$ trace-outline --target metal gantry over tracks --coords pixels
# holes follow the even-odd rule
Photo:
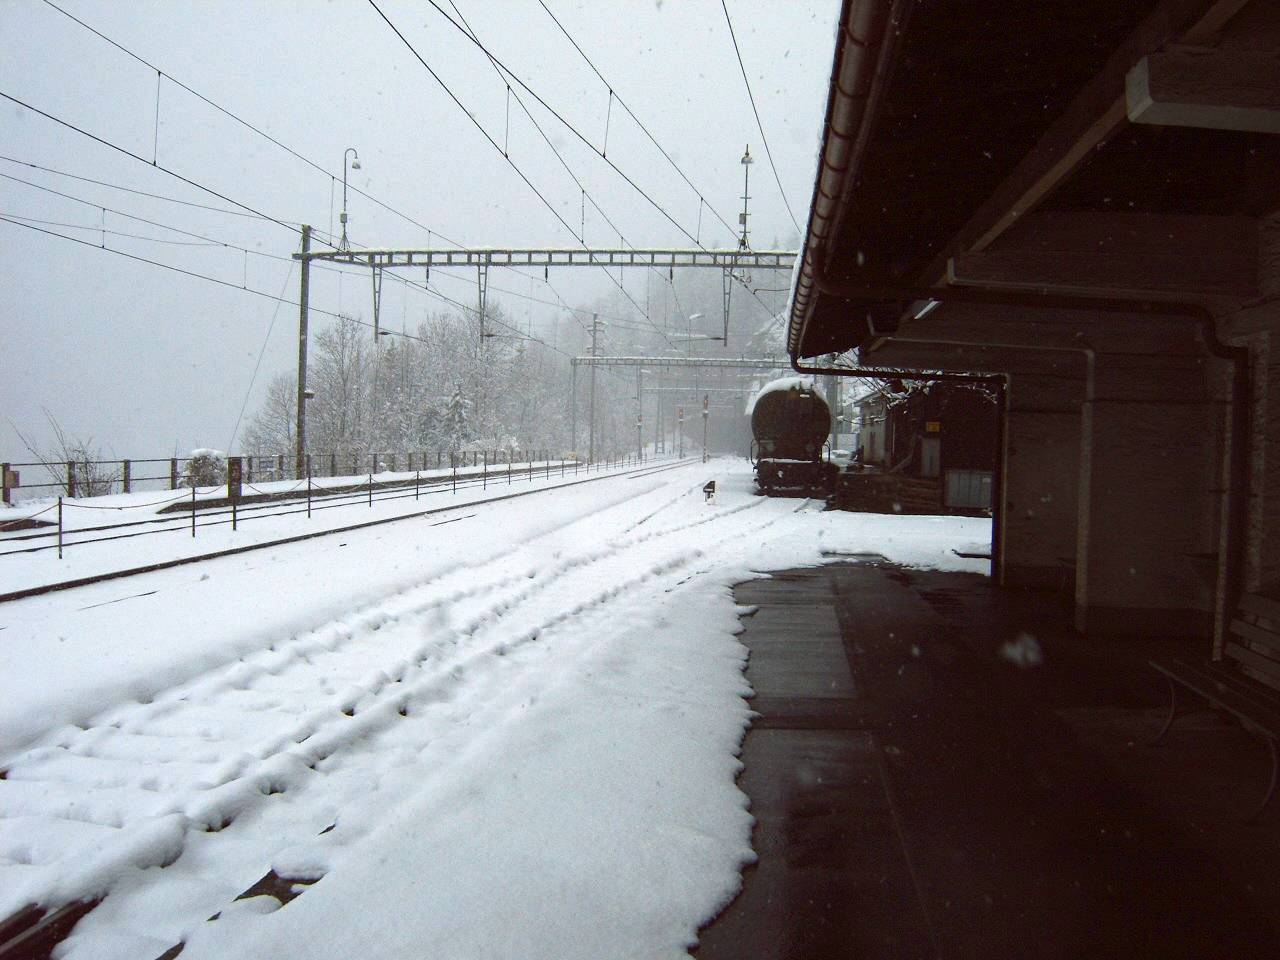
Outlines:
[[[733,283],[750,284],[740,271],[759,270],[792,270],[798,252],[789,250],[710,249],[702,248],[465,248],[445,249],[419,248],[372,248],[353,250],[343,244],[339,249],[312,250],[310,244],[312,227],[302,226],[302,249],[292,257],[301,262],[299,301],[299,342],[296,439],[296,457],[300,464],[305,456],[306,430],[306,382],[310,265],[314,260],[369,268],[372,276],[374,338],[379,337],[382,270],[422,266],[429,273],[431,267],[474,267],[477,271],[477,307],[482,345],[487,335],[484,327],[489,267],[555,267],[638,267],[648,269],[667,268],[670,276],[676,268],[709,268],[722,270],[724,330],[721,340],[727,347],[730,297]]]

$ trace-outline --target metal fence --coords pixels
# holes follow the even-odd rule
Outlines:
[[[73,498],[158,490],[176,490],[197,483],[202,486],[227,482],[225,465],[220,476],[199,475],[190,479],[187,468],[190,457],[158,458],[48,462],[5,462],[0,465],[3,503],[13,504],[25,500],[63,496]],[[361,475],[372,473],[457,468],[551,459],[550,450],[470,450],[307,454],[300,463],[293,455],[250,453],[226,458],[226,462],[239,458],[245,483]]]

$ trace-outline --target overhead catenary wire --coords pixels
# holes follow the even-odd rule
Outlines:
[[[48,220],[31,217],[9,211],[0,211],[0,215],[21,221],[43,225],[100,233],[107,235],[165,244],[183,246],[221,247],[226,245],[212,241],[184,240],[172,240],[130,233],[104,228],[98,225],[87,225]]]
[[[631,246],[614,222],[590,195],[583,184],[518,93],[514,93],[516,102],[580,191],[584,204],[588,201],[618,235],[625,245]],[[612,277],[607,268],[601,265],[603,271],[660,336],[667,340],[669,345],[674,346],[665,334],[626,289],[622,282]],[[513,93],[500,68],[488,51],[481,45],[490,65],[506,85],[508,110],[510,99]],[[451,5],[471,38],[479,44],[479,38],[454,1],[450,0]],[[585,236],[580,232],[577,239],[586,248]],[[504,157],[510,162],[509,153],[504,145]]]
[[[193,232],[153,219],[141,217],[113,207],[108,207],[83,198],[17,177],[0,173],[1,177],[68,200],[192,238],[192,245],[222,248],[264,258],[293,264],[293,258],[248,248],[203,234]],[[109,234],[162,243],[183,244],[183,241],[173,241],[110,230],[97,225],[83,225],[37,219],[14,214],[4,214],[14,219],[47,225]],[[418,287],[439,299],[466,310],[474,309],[429,287]],[[334,273],[350,273],[336,266],[313,264],[314,268]],[[419,286],[392,272],[392,279],[413,287]],[[517,292],[494,286],[494,289],[513,296],[528,296]],[[461,281],[465,279],[440,270],[441,275]],[[572,310],[564,304],[558,305],[545,300],[539,302]]]
[[[42,0],[45,4],[144,66],[160,75],[209,106],[261,137],[322,174],[333,178],[333,174],[322,166],[225,107],[158,67],[135,52],[49,0]],[[441,237],[446,242],[461,249],[464,245],[427,226],[405,213],[391,206],[352,184],[349,189],[373,203],[418,228]]]
[[[506,154],[497,142],[462,103],[452,90],[418,52],[412,44],[378,6],[375,0],[367,0],[372,7],[437,83],[463,112],[482,135],[504,158],[516,173],[535,194],[572,237],[582,240],[573,230],[571,226],[517,165]]]
[[[732,235],[736,236],[736,232],[729,222],[705,199],[705,195],[684,172],[669,153],[623,99],[611,82],[607,79],[570,33],[544,0],[539,0],[540,5],[574,48],[609,91],[612,100],[616,100],[677,173],[699,198],[700,206],[706,205],[720,222]]]
[[[766,153],[767,157],[786,210],[798,234],[803,233],[788,200],[775,164],[769,144],[754,97],[728,9],[726,0],[721,0],[722,7],[749,100]]]
[[[0,90],[0,97],[41,116],[51,121],[148,166],[161,171],[187,184],[272,222],[296,234],[299,230],[288,222],[272,216],[162,165],[149,161],[124,147],[107,140],[5,92]]]
[[[225,215],[257,219],[269,219],[258,214],[184,200],[160,194],[153,193],[109,182],[73,174],[31,162],[0,155],[0,160],[75,180],[158,200],[219,213]],[[285,221],[294,226],[301,226],[301,221]]]
[[[589,149],[598,156],[665,218],[685,236],[696,242],[696,238],[685,228],[659,203],[611,160],[595,144],[490,51],[460,23],[452,17],[434,0],[426,1],[452,26],[485,54],[493,64],[531,96]],[[367,0],[372,5],[378,10],[375,0]],[[478,124],[468,111],[467,114],[479,128]],[[409,45],[398,29],[397,34]],[[386,20],[385,14],[379,9],[379,14]]]
[[[292,262],[281,289],[265,335],[239,412],[228,443],[226,449],[230,452],[234,447],[234,443],[260,369],[265,352],[279,314],[280,307],[285,304],[284,293],[292,279],[294,267]]]
[[[97,250],[215,284],[293,306],[299,306],[298,302],[278,297],[270,293],[158,261],[143,257],[110,247],[103,247],[93,243],[26,223],[0,215],[0,221]],[[311,305],[310,310],[338,319],[345,319],[372,328],[372,323],[316,307]],[[424,339],[407,334],[397,335],[427,343]]]
[[[528,93],[572,134],[603,161],[680,232],[701,249],[707,250],[698,237],[687,229],[620,167],[606,156],[595,144],[490,51],[460,23],[452,18],[435,0],[426,1],[452,26],[478,48],[508,77]],[[769,317],[775,314],[739,275],[731,272],[731,278],[749,292]],[[450,95],[496,148],[496,143],[449,90]],[[368,0],[390,26],[391,22],[376,5],[375,0]],[[413,49],[400,31],[396,31],[403,41]],[[557,212],[553,210],[558,219],[564,222]],[[432,72],[438,82],[444,83]]]

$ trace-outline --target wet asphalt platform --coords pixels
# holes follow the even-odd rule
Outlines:
[[[1001,597],[978,575],[908,570],[872,558],[741,584],[736,599],[760,608],[743,623],[758,717],[745,740],[740,784],[751,799],[759,863],[745,871],[743,892],[701,935],[698,960],[729,958],[1279,957],[1275,907],[1280,878],[1276,810],[1257,824],[1241,825],[1222,793],[1264,783],[1265,767],[1248,736],[1212,718],[1165,747],[1142,746],[1159,724],[1164,689],[1145,665],[1146,649],[1086,642],[1072,635],[1060,610]],[[1045,659],[1038,666],[1001,653],[1003,643],[1031,633]],[[1180,790],[1192,798],[1180,806],[1161,797]],[[1206,798],[1196,807],[1196,775]]]

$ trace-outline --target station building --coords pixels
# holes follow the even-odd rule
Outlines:
[[[846,0],[841,11],[819,166],[788,327],[788,352],[799,361],[854,350],[862,368],[995,374],[1005,386],[995,501],[994,579],[1004,587],[1066,590],[1078,631],[1099,636],[1210,636],[1221,650],[1241,595],[1273,596],[1280,587],[1280,352],[1272,347],[1280,313],[1280,4],[1266,0],[1047,0],[1035,3],[976,4],[965,0]]]

